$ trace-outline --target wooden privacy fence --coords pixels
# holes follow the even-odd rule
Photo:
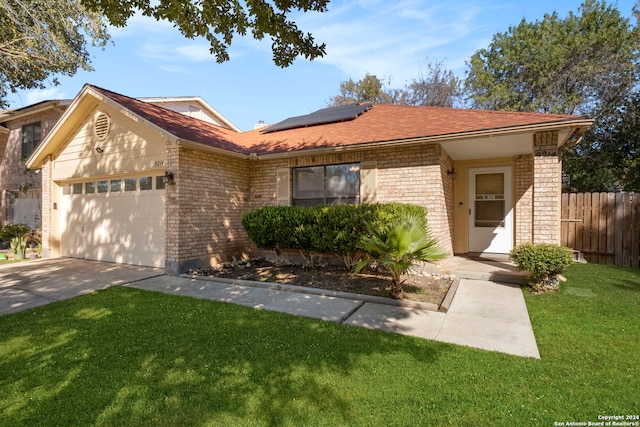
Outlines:
[[[636,268],[640,267],[640,193],[562,193],[561,230],[561,244],[568,247],[581,251],[588,262]]]

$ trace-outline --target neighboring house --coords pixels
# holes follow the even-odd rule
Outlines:
[[[18,109],[0,110],[0,225],[10,223],[20,223],[36,228],[41,226],[41,178],[38,174],[39,170],[27,170],[25,161],[44,139],[73,100],[47,100]],[[165,97],[163,98],[140,98],[142,101],[163,107],[170,110],[236,131],[239,130],[217,111],[199,97]]]
[[[8,223],[19,223],[26,224],[32,228],[40,227],[41,223],[40,195],[41,185],[40,176],[34,171],[27,171],[25,161],[47,135],[72,100],[48,100],[18,109],[0,110],[0,225]]]
[[[43,240],[46,255],[67,256],[161,267],[172,273],[246,256],[255,250],[240,223],[245,211],[267,205],[309,205],[339,203],[405,202],[426,206],[431,231],[449,253],[493,252],[508,253],[515,245],[528,241],[558,243],[560,231],[561,150],[578,142],[592,121],[579,116],[366,104],[331,108],[247,132],[221,127],[94,86],[86,85],[28,161],[29,168],[41,169],[43,193]]]

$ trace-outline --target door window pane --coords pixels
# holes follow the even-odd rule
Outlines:
[[[476,199],[504,199],[504,173],[493,173],[491,174],[480,174],[476,175]]]
[[[140,183],[140,189],[141,191],[148,190],[152,190],[152,177],[140,177],[139,181]]]
[[[98,181],[97,183],[97,187],[98,193],[107,193],[108,191],[108,181]]]
[[[490,174],[479,174],[475,176],[475,227],[488,227],[493,228],[500,227],[504,227],[505,208],[504,191],[504,173],[492,173]]]
[[[504,200],[494,200],[490,201],[475,201],[475,227],[489,227],[493,228],[498,227],[504,227]]]
[[[82,194],[83,188],[83,184],[81,183],[74,183],[73,186],[73,194]]]
[[[164,176],[156,176],[156,188],[157,190],[161,189],[165,189],[165,187]]]
[[[133,177],[131,178],[125,178],[124,181],[124,187],[125,191],[136,191],[136,186],[137,178]]]
[[[111,180],[110,183],[110,191],[113,193],[122,191],[121,190],[121,180]]]
[[[86,182],[85,185],[85,193],[87,194],[91,194],[95,193],[95,182]]]

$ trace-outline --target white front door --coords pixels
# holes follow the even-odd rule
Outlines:
[[[512,190],[512,172],[511,167],[493,167],[469,169],[469,252],[496,253],[509,253],[513,247],[513,213]]]

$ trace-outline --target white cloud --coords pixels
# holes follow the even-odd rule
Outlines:
[[[159,21],[154,18],[142,15],[140,12],[136,12],[132,17],[128,19],[125,27],[117,27],[109,26],[109,31],[114,39],[136,37],[142,34],[148,35],[153,34],[153,35],[171,33],[179,34],[179,31],[174,28],[173,24],[167,21]]]
[[[200,42],[194,43],[194,44],[178,46],[175,51],[181,56],[181,59],[186,60],[192,62],[197,62],[210,61],[215,60],[215,57],[210,53],[209,48],[210,50],[209,44]]]
[[[187,42],[183,39],[173,39],[169,40],[148,41],[139,46],[138,56],[146,62],[157,62],[162,67],[172,64],[173,66],[177,66],[188,63],[215,62],[216,58],[209,52],[209,46],[207,42],[199,41]],[[232,56],[239,56],[235,54]]]
[[[467,2],[442,2],[411,0],[387,3],[374,0],[361,0],[357,2],[330,3],[330,11],[324,14],[304,15],[297,21],[318,40],[327,43],[327,54],[319,60],[340,69],[351,78],[360,79],[367,73],[393,78],[397,85],[416,77],[427,61],[441,61],[449,68],[460,74],[466,61],[473,52],[452,49],[452,45],[465,41],[467,46],[470,36],[475,39],[479,17],[497,6],[489,3]]]
[[[31,105],[43,101],[48,100],[61,99],[65,99],[65,95],[62,91],[57,88],[51,88],[49,89],[40,89],[29,91],[26,96],[26,105]]]

